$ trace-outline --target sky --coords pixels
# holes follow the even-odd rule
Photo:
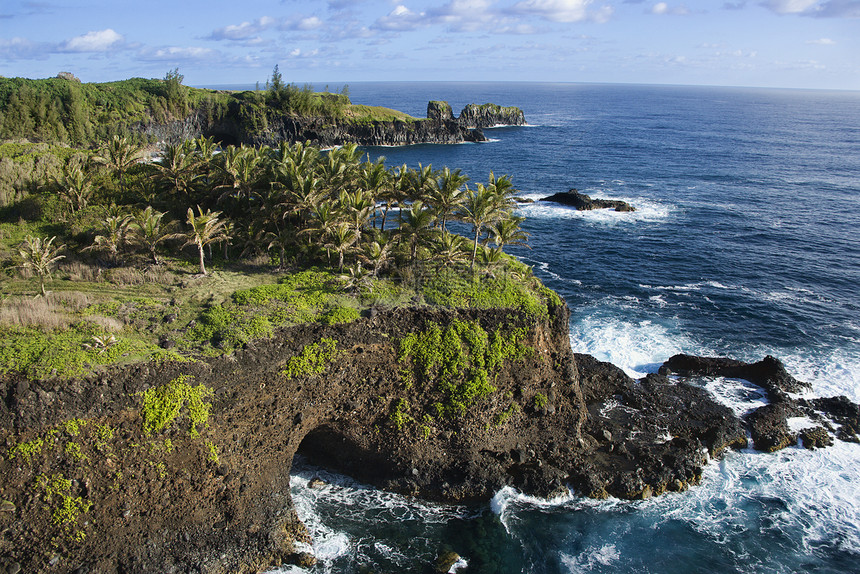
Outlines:
[[[704,85],[860,90],[860,0],[695,0],[659,2],[644,0],[247,0],[220,2],[193,0],[123,0],[45,1],[0,0],[0,76],[42,78],[67,70],[86,82],[114,81],[133,77],[161,78],[178,67],[188,86],[265,84],[277,64],[285,82],[335,85],[363,81],[522,81]]]

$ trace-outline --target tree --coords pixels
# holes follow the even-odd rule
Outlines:
[[[111,261],[116,262],[119,258],[119,252],[121,247],[126,243],[129,233],[132,216],[121,213],[115,204],[113,204],[106,209],[106,214],[100,234],[96,235],[92,246],[86,249],[103,249],[107,251]]]
[[[140,160],[140,154],[141,148],[131,142],[125,137],[114,136],[101,151],[100,155],[94,157],[94,161],[107,166],[119,180],[121,193],[125,194],[125,175],[128,170]]]
[[[468,256],[465,246],[466,239],[458,234],[443,231],[436,238],[434,242],[433,249],[434,255],[436,259],[446,266],[465,260]]]
[[[501,207],[494,193],[479,182],[475,190],[467,190],[464,201],[460,210],[460,219],[473,225],[474,243],[470,269],[473,269],[478,249],[479,238],[485,226],[492,223],[498,218]]]
[[[133,242],[145,248],[149,253],[155,266],[159,264],[156,249],[159,244],[176,236],[173,232],[174,222],[163,223],[163,218],[165,213],[154,210],[150,205],[143,212],[133,218],[130,230],[130,237]]]
[[[166,145],[161,158],[153,165],[157,170],[154,177],[165,185],[171,193],[190,196],[193,190],[195,183],[200,176],[199,168],[200,164],[199,157],[195,154],[192,142],[186,141],[179,145]]]
[[[19,247],[19,253],[23,260],[22,267],[33,272],[39,277],[40,283],[40,293],[42,297],[46,295],[45,285],[46,279],[50,280],[52,271],[59,261],[66,256],[58,254],[65,248],[65,244],[54,248],[53,243],[57,236],[43,239],[28,235],[25,240]]]
[[[192,208],[188,208],[187,215],[187,222],[190,228],[186,235],[186,243],[182,246],[194,245],[198,248],[200,271],[201,275],[207,275],[204,260],[204,248],[208,245],[229,239],[225,230],[227,221],[220,219],[221,212],[212,212],[208,210],[204,213],[198,205],[198,214],[196,217]]]
[[[380,239],[373,241],[365,246],[359,257],[371,266],[371,277],[376,278],[379,272],[390,258],[390,250],[391,244],[380,236]]]
[[[344,265],[344,257],[345,253],[356,241],[355,235],[349,224],[343,223],[338,223],[328,234],[328,240],[325,245],[326,248],[333,250],[338,253],[338,272],[342,272]]]
[[[423,202],[418,200],[411,205],[409,211],[405,214],[403,222],[398,231],[398,235],[402,238],[406,240],[409,246],[410,260],[410,264],[414,264],[417,258],[418,247],[426,243],[433,232],[432,226],[435,220],[435,216],[430,208],[425,208]]]
[[[73,156],[69,158],[63,166],[61,178],[53,178],[59,194],[69,204],[72,214],[77,210],[84,209],[95,192],[89,172],[78,158]]]
[[[507,245],[515,245],[528,246],[528,241],[529,233],[522,230],[520,226],[525,219],[524,217],[516,216],[511,215],[500,220],[490,229],[493,236],[493,241],[500,249]]]
[[[457,169],[452,172],[446,166],[440,174],[429,193],[429,198],[436,211],[437,218],[440,220],[442,231],[446,232],[446,222],[457,209],[463,200],[463,191],[462,186],[468,182],[469,178],[461,173],[461,170]]]

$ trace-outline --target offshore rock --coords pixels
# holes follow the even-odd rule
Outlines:
[[[674,373],[688,378],[697,376],[737,378],[752,382],[765,390],[770,403],[753,410],[744,417],[752,438],[754,449],[772,452],[797,444],[799,435],[791,430],[788,422],[788,418],[805,417],[819,426],[801,431],[800,436],[808,448],[828,446],[834,443],[831,433],[840,439],[849,442],[860,442],[856,434],[860,428],[860,407],[843,396],[824,398],[794,398],[788,393],[797,393],[812,390],[810,385],[791,376],[781,361],[771,356],[754,363],[748,363],[724,357],[703,357],[680,354],[672,357],[661,366],[659,373],[664,375]]]
[[[494,104],[488,103],[483,105],[471,104],[467,105],[461,112],[458,118],[458,122],[463,126],[467,128],[489,128],[499,126],[518,126],[527,125],[522,110],[516,107],[504,107]]]
[[[809,384],[796,379],[788,373],[781,361],[769,355],[755,363],[748,363],[724,357],[700,357],[682,354],[677,354],[663,364],[664,372],[671,372],[686,376],[695,375],[715,377],[717,376],[744,379],[762,387],[768,392],[772,401],[788,393],[797,393],[812,389]]]
[[[575,189],[571,189],[566,192],[560,192],[547,197],[541,198],[541,201],[548,201],[574,207],[578,210],[611,209],[618,212],[632,212],[636,209],[628,203],[621,200],[616,200],[594,199],[587,195],[579,192]]]

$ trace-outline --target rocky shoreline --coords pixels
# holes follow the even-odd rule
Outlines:
[[[745,448],[751,435],[755,448],[772,451],[795,443],[800,434],[806,447],[824,446],[831,437],[857,442],[860,408],[844,398],[798,400],[790,395],[804,389],[773,357],[752,363],[676,355],[656,373],[635,382],[616,366],[571,351],[568,335],[569,311],[564,303],[551,305],[542,319],[516,310],[448,310],[425,307],[381,310],[348,325],[304,325],[286,329],[228,357],[185,363],[145,364],[113,369],[73,381],[31,381],[9,375],[0,380],[0,557],[0,566],[30,572],[255,572],[284,563],[313,562],[294,544],[309,538],[293,507],[289,489],[291,463],[296,452],[380,488],[448,503],[485,501],[505,485],[544,497],[574,491],[591,497],[643,498],[696,485],[707,461],[731,448]],[[455,416],[441,416],[430,423],[421,418],[438,399],[438,380],[403,359],[403,339],[433,329],[462,330],[464,324],[496,341],[498,333],[518,333],[517,347],[529,351],[498,364],[490,373],[493,391]],[[210,405],[196,437],[185,421],[158,432],[145,432],[143,397],[149,392],[188,382],[186,394]],[[743,378],[761,386],[771,402],[741,419],[694,382],[701,376]],[[289,378],[283,366],[323,340],[333,340],[336,354],[321,373]],[[802,413],[819,426],[793,434],[786,420]]]
[[[218,142],[234,145],[276,146],[281,142],[309,142],[315,146],[326,148],[352,143],[364,146],[396,146],[422,144],[452,144],[488,141],[482,129],[503,125],[526,125],[524,114],[519,108],[499,106],[491,103],[480,105],[468,104],[456,118],[449,103],[441,101],[430,101],[427,110],[427,118],[410,121],[395,120],[356,122],[341,118],[286,115],[274,116],[263,129],[251,126],[236,113],[230,112],[216,120],[201,112],[193,112],[184,119],[161,124],[140,124],[135,128],[148,137],[168,142],[179,142],[201,136],[214,138]]]

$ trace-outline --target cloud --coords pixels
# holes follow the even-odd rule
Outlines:
[[[426,14],[413,12],[403,5],[397,5],[388,15],[380,18],[372,25],[372,28],[391,31],[411,31],[427,25]]]
[[[498,32],[503,26],[510,27],[503,16],[492,8],[493,1],[487,0],[452,0],[440,7],[428,9],[427,13],[434,24],[442,24],[455,31],[475,31],[480,30]]]
[[[686,15],[690,13],[688,8],[682,4],[671,8],[666,2],[658,2],[652,6],[649,12],[655,15]]]
[[[124,41],[124,37],[116,32],[112,29],[107,29],[100,31],[91,31],[81,36],[78,36],[64,42],[60,47],[60,51],[67,52],[104,52],[115,48]]]
[[[737,2],[726,2],[722,5],[724,10],[740,10],[744,8],[747,4],[746,0],[744,0]]]
[[[760,4],[764,7],[780,15],[793,14],[823,18],[860,18],[860,0],[830,0],[823,2],[816,0],[768,0]]]
[[[850,18],[860,18],[860,1],[854,0],[831,0],[824,3],[821,8],[815,15],[821,17]]]
[[[835,45],[836,43],[835,41],[829,38],[819,38],[819,39],[804,42],[807,44],[822,45]]]
[[[604,8],[593,13],[587,9],[592,4],[592,0],[522,0],[512,7],[513,12],[525,15],[534,15],[553,22],[578,22],[592,18],[596,15],[602,22],[611,15],[611,7],[608,13]]]
[[[26,60],[30,59],[35,60],[47,59],[50,53],[54,50],[55,46],[48,45],[43,43],[35,43],[23,38],[17,37],[9,39],[0,38],[0,58],[10,61],[17,60]]]
[[[225,40],[240,41],[249,39],[274,26],[276,22],[273,18],[265,16],[251,22],[246,22],[236,25],[230,25],[214,30],[207,38],[218,41]]]
[[[818,0],[768,0],[762,3],[763,6],[778,14],[797,14],[805,12],[816,6]]]
[[[279,30],[286,31],[308,31],[318,29],[323,26],[323,21],[319,18],[315,16],[309,17],[297,17],[285,20],[278,26]]]
[[[212,49],[199,47],[190,47],[169,46],[158,48],[150,48],[142,51],[138,54],[141,59],[153,61],[212,61],[219,58],[220,52]]]

